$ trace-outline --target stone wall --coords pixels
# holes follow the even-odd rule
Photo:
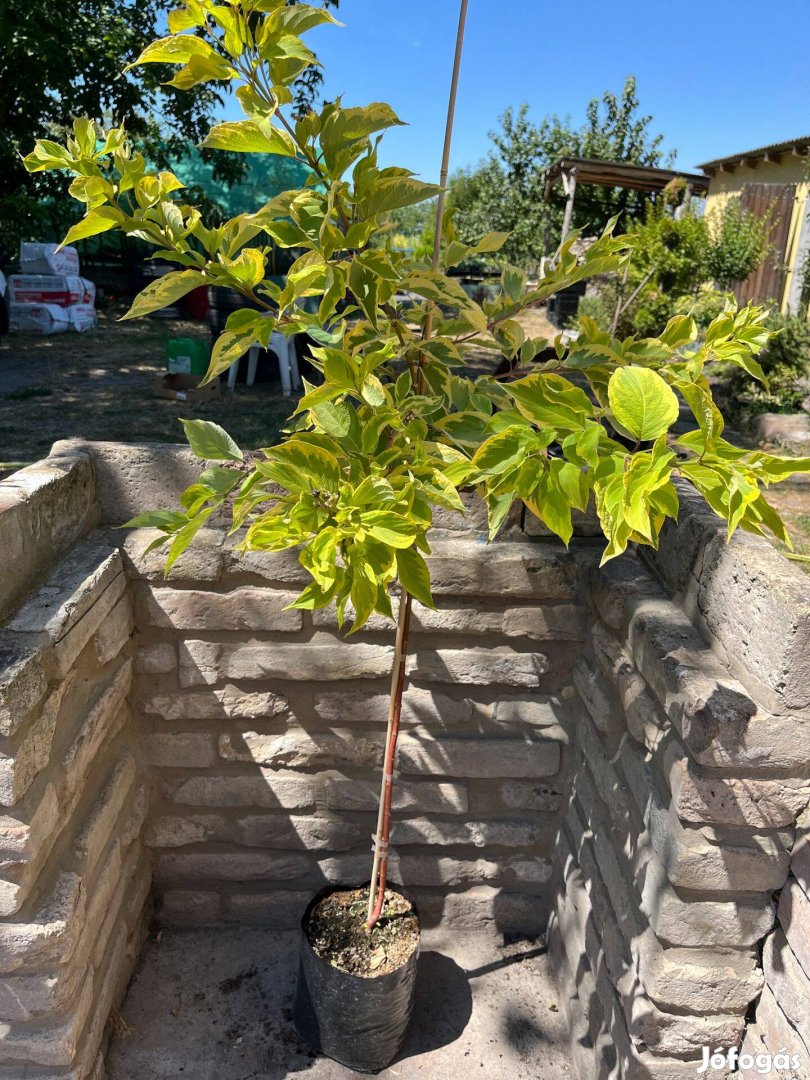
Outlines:
[[[312,893],[325,883],[363,882],[369,875],[393,652],[391,623],[376,616],[361,635],[340,636],[334,613],[284,610],[306,579],[293,553],[240,555],[222,531],[210,529],[163,581],[162,555],[144,552],[155,536],[148,530],[131,533],[124,546],[138,626],[133,700],[140,741],[153,765],[155,800],[148,838],[155,855],[155,890],[160,918],[175,924],[260,920],[268,925],[295,926]],[[579,584],[596,554],[592,543],[569,555],[544,543],[503,542],[489,547],[449,529],[438,530],[430,559],[438,610],[416,606],[395,793],[392,878],[414,892],[427,926],[447,918],[458,924],[537,932],[548,920],[553,849],[570,770],[571,669],[586,633]]]
[[[806,577],[761,542],[742,537],[728,548],[715,520],[684,491],[682,521],[643,562],[633,553],[597,569],[602,544],[585,518],[569,551],[511,518],[500,540],[487,547],[481,508],[438,518],[430,558],[438,609],[416,608],[397,787],[392,876],[416,894],[426,922],[537,934],[548,922],[580,1080],[607,1076],[672,1080],[695,1076],[703,1045],[781,1048],[789,1036],[807,1046],[810,911],[807,849],[793,843],[810,795],[810,607]],[[349,639],[338,633],[333,614],[284,610],[303,580],[295,556],[243,554],[224,528],[211,527],[163,579],[161,554],[146,551],[151,534],[110,529],[141,509],[171,504],[196,471],[188,451],[66,442],[46,461],[0,484],[0,537],[7,543],[10,570],[0,584],[0,841],[0,1079],[100,1080],[105,1025],[130,975],[153,899],[159,920],[175,926],[245,923],[293,927],[310,896],[323,882],[362,882],[368,874],[392,650],[391,631],[379,620]]]
[[[2,598],[8,606],[41,583],[41,588],[6,621],[0,640],[0,1077],[73,1080],[102,1076],[103,1064],[99,1051],[107,1019],[123,993],[141,945],[145,906],[150,887],[150,862],[142,836],[148,807],[145,772],[133,734],[127,700],[132,682],[132,610],[121,556],[116,547],[97,535],[83,537],[98,517],[92,462],[85,453],[64,454],[18,474],[0,487],[0,533],[6,540]]]
[[[583,707],[578,721],[572,798],[559,839],[560,886],[549,937],[560,970],[581,1078],[612,1076],[669,1080],[695,1076],[704,1047],[741,1046],[751,1003],[763,992],[758,1015],[768,1012],[769,989],[764,990],[759,946],[774,924],[774,899],[785,884],[797,820],[810,797],[810,716],[803,672],[808,639],[808,580],[761,541],[741,536],[728,547],[716,521],[684,491],[682,522],[643,563],[632,553],[593,573],[589,649],[573,670]],[[800,906],[801,886],[791,879],[780,902]],[[774,966],[767,956],[782,942],[778,935],[765,951],[766,975]]]

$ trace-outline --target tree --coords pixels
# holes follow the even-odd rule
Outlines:
[[[810,467],[810,461],[738,449],[723,439],[723,418],[713,402],[704,367],[718,359],[762,378],[756,357],[768,339],[763,313],[752,307],[727,311],[711,324],[701,344],[691,317],[676,317],[653,339],[619,341],[587,322],[575,343],[557,342],[555,358],[532,365],[547,342],[526,338],[517,317],[524,309],[587,277],[622,270],[631,241],[612,235],[612,222],[578,262],[568,237],[536,286],[528,289],[523,271],[507,265],[498,297],[479,306],[447,272],[464,259],[503,248],[507,235],[493,232],[471,245],[460,240],[438,201],[436,242],[430,264],[370,243],[388,230],[391,212],[427,201],[439,193],[404,169],[378,167],[378,136],[401,122],[385,103],[349,108],[336,101],[295,120],[284,112],[295,99],[289,84],[315,59],[299,37],[310,27],[333,20],[327,11],[300,4],[285,8],[272,0],[190,0],[170,17],[171,36],[147,47],[139,63],[170,61],[179,66],[179,79],[236,80],[246,119],[214,126],[204,143],[242,153],[264,151],[307,162],[320,182],[287,192],[214,230],[206,227],[171,172],[148,172],[120,127],[100,134],[89,120],[77,120],[67,146],[40,140],[25,162],[32,171],[65,170],[75,177],[70,191],[87,209],[67,240],[115,229],[144,238],[161,258],[183,267],[156,280],[137,297],[126,319],[150,314],[205,283],[233,287],[252,304],[232,314],[213,351],[207,379],[215,379],[256,342],[266,346],[272,331],[309,334],[322,383],[306,386],[284,440],[248,462],[234,439],[213,422],[183,421],[190,447],[205,466],[176,509],[148,512],[128,524],[156,529],[155,546],[168,543],[167,570],[216,512],[228,512],[247,549],[296,551],[311,580],[291,606],[311,610],[335,603],[340,624],[359,630],[374,611],[397,621],[396,648],[367,925],[373,931],[384,903],[395,757],[413,601],[433,607],[427,553],[434,506],[464,512],[460,491],[475,488],[487,505],[494,538],[516,498],[567,545],[572,535],[572,511],[594,501],[606,539],[605,561],[634,543],[656,545],[664,522],[678,517],[677,476],[689,480],[728,525],[789,540],[781,520],[760,489]],[[468,350],[482,344],[517,362],[516,377],[505,384],[487,375],[471,380],[458,373]],[[268,246],[247,246],[262,236],[276,244],[301,250],[282,287],[267,277]],[[220,17],[232,25],[224,58],[202,37],[182,33],[193,26],[209,34]],[[669,435],[679,416],[679,396],[695,414],[696,431]],[[416,306],[400,306],[403,291],[421,298]],[[298,303],[306,297],[318,298],[317,311]]]
[[[494,149],[476,169],[458,171],[452,179],[450,201],[458,210],[457,224],[461,237],[474,236],[489,228],[511,232],[503,255],[529,270],[535,267],[543,253],[544,236],[549,218],[555,239],[559,236],[565,199],[559,188],[554,191],[550,205],[544,203],[545,170],[562,155],[632,163],[647,166],[659,166],[664,162],[663,135],[650,134],[651,116],[640,114],[635,78],[629,75],[620,96],[608,91],[588,103],[584,125],[573,127],[570,117],[548,116],[537,126],[530,121],[526,103],[515,112],[508,108],[501,118],[501,130],[489,133]],[[641,193],[583,185],[577,191],[573,225],[597,233],[611,217],[622,214],[621,221],[641,213],[649,198]]]
[[[137,76],[122,72],[158,34],[173,0],[3,0],[0,12],[0,235],[11,250],[21,238],[42,238],[49,229],[67,229],[66,204],[53,198],[65,192],[60,177],[38,174],[31,178],[23,166],[20,152],[32,129],[59,131],[73,116],[84,115],[113,124],[125,120],[131,136],[151,163],[164,168],[186,156],[190,145],[199,142],[211,126],[213,114],[224,102],[227,84],[200,83],[188,88],[166,85],[174,73],[166,63],[138,70]],[[239,155],[209,151],[217,179],[230,184],[243,176],[243,164]],[[320,69],[313,66],[293,88],[299,110],[313,105],[321,82]],[[337,6],[338,0],[324,0],[327,6]]]

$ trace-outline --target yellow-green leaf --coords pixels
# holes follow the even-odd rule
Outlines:
[[[201,273],[195,270],[185,270],[170,273],[160,277],[151,283],[136,297],[130,309],[121,319],[127,320],[146,315],[170,305],[204,283],[204,279]]]
[[[622,430],[639,441],[651,441],[666,433],[678,417],[679,407],[676,395],[660,375],[648,368],[628,366],[616,370],[611,377],[608,386],[608,397],[613,416]]]
[[[296,148],[290,136],[276,128],[269,121],[259,122],[251,120],[234,122],[223,122],[212,128],[201,144],[202,148],[223,150],[242,153],[266,153],[292,157],[296,157]]]

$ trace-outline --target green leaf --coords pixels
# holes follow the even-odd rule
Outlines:
[[[194,35],[177,35],[159,39],[149,44],[134,62],[126,67],[125,71],[135,66],[151,63],[166,63],[187,64],[193,56],[203,57],[212,57],[217,55],[209,44],[201,38]]]
[[[594,413],[593,404],[583,390],[562,376],[551,374],[532,374],[509,384],[508,389],[522,415],[539,426],[550,426],[561,432],[577,431],[585,427],[587,421],[592,419]]]
[[[168,533],[175,531],[187,521],[187,515],[175,511],[161,510],[144,512],[131,519],[119,528],[156,528]]]
[[[611,377],[608,386],[608,397],[612,413],[622,430],[639,441],[650,441],[667,432],[678,417],[679,410],[677,397],[661,376],[651,369],[633,366],[616,369]]]
[[[151,283],[136,297],[129,311],[122,317],[122,321],[140,317],[161,309],[173,303],[204,283],[204,276],[198,270],[184,270],[163,275]]]
[[[203,385],[210,382],[232,366],[256,341],[256,334],[253,328],[239,332],[223,331],[215,342],[208,368],[205,376],[202,381]]]
[[[124,220],[124,214],[112,206],[103,206],[90,211],[80,222],[71,227],[60,246],[64,246],[108,231],[121,224]]]
[[[370,194],[360,201],[358,209],[363,217],[375,217],[382,213],[403,208],[423,202],[437,195],[440,189],[437,185],[427,183],[408,177],[388,177],[377,182]]]
[[[164,575],[168,576],[170,570],[178,558],[190,545],[196,534],[209,518],[217,507],[212,507],[202,511],[194,517],[182,528],[175,534],[168,552],[164,571]]]
[[[289,135],[273,126],[269,121],[261,122],[249,120],[234,122],[224,122],[213,127],[200,145],[206,149],[216,149],[241,153],[265,153],[291,157],[297,157],[296,147]]]
[[[415,524],[393,512],[382,510],[372,510],[361,515],[360,519],[363,528],[376,540],[390,547],[401,549],[408,547],[412,544],[418,530]]]
[[[267,451],[268,459],[262,466],[262,470],[268,477],[289,490],[302,493],[314,490],[333,492],[338,490],[341,473],[337,458],[324,448],[308,443],[297,437]]]
[[[435,604],[431,590],[429,569],[423,556],[413,547],[409,547],[397,550],[396,555],[397,575],[404,591],[411,595],[424,606],[435,609]]]
[[[380,380],[374,374],[368,374],[364,379],[361,389],[361,393],[364,400],[374,407],[380,407],[386,403],[386,392]]]
[[[696,339],[697,329],[694,319],[687,315],[679,315],[670,319],[664,331],[659,337],[660,342],[672,348],[676,349]]]
[[[243,461],[243,454],[235,442],[222,427],[212,421],[181,419],[187,440],[195,456],[202,459],[220,461],[224,460],[237,461]]]

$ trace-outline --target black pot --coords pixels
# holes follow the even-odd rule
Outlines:
[[[310,903],[303,917],[299,973],[293,1020],[297,1033],[314,1050],[355,1071],[375,1074],[389,1065],[402,1048],[413,1008],[417,964],[419,951],[418,946],[401,967],[382,976],[365,978],[339,970],[317,955],[307,939],[306,928],[310,913],[323,897],[340,889],[328,887],[319,892]]]

